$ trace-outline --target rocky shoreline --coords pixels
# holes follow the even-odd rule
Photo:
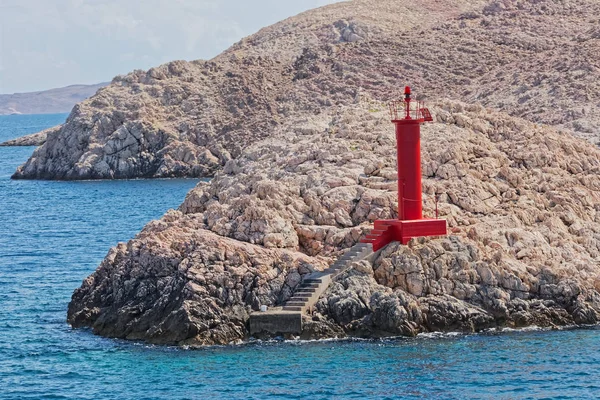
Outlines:
[[[424,0],[419,2],[354,0],[311,11],[266,28],[236,44],[212,60],[178,61],[114,78],[111,84],[74,107],[65,124],[49,131],[46,140],[14,174],[14,179],[109,179],[171,177],[215,177],[191,190],[182,205],[147,226],[131,241],[118,244],[74,293],[66,316],[73,327],[89,327],[99,335],[164,344],[203,346],[248,340],[248,315],[263,305],[274,308],[286,302],[307,275],[326,268],[371,229],[374,220],[397,218],[395,139],[385,104],[409,84],[429,103],[435,122],[422,127],[424,211],[431,217],[438,197],[440,217],[448,220],[449,236],[411,241],[407,246],[389,245],[371,261],[358,261],[334,280],[304,320],[302,338],[413,336],[421,332],[448,331],[475,332],[495,327],[554,326],[597,323],[600,318],[600,102],[599,30],[600,3],[596,1]]]
[[[598,323],[600,313],[600,151],[582,140],[546,127],[477,106],[445,101],[430,107],[437,123],[425,125],[422,132],[425,214],[433,213],[433,196],[440,195],[440,216],[448,221],[450,235],[444,238],[412,240],[408,246],[389,244],[371,263],[363,260],[336,278],[305,319],[302,338],[413,336],[421,332],[442,331],[475,332],[495,327],[554,326]],[[90,327],[99,335],[158,343],[197,346],[232,343],[249,339],[248,316],[262,305],[272,307],[283,304],[308,273],[321,270],[360,239],[375,219],[396,218],[395,191],[395,154],[393,130],[384,111],[374,111],[368,102],[306,119],[291,121],[273,136],[247,148],[238,158],[230,160],[211,182],[198,183],[177,211],[169,211],[161,220],[151,222],[135,238],[112,249],[101,265],[74,293],[68,312],[68,322],[75,327]]]

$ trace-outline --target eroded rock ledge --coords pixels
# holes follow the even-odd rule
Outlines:
[[[598,322],[600,311],[600,151],[587,142],[555,130],[483,108],[455,102],[441,102],[431,108],[437,122],[422,127],[425,214],[432,215],[435,193],[440,197],[440,217],[447,219],[451,234],[446,238],[414,240],[407,246],[389,245],[372,263],[360,262],[336,279],[316,305],[314,314],[306,319],[303,337],[316,337],[412,335],[433,330],[475,331],[496,326],[549,326]],[[200,345],[229,343],[248,339],[247,315],[261,305],[274,306],[284,303],[307,272],[323,269],[330,261],[357,241],[377,218],[396,218],[395,141],[387,113],[367,102],[304,119],[291,120],[273,136],[247,148],[236,160],[230,160],[211,182],[198,183],[177,211],[170,211],[160,220],[149,223],[137,237],[112,249],[98,269],[75,292],[68,311],[68,321],[75,327],[89,326],[100,335],[165,343]]]

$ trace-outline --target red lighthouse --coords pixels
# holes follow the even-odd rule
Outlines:
[[[420,148],[420,124],[433,120],[429,111],[422,102],[412,100],[410,87],[406,86],[404,94],[404,100],[390,102],[390,111],[392,120],[396,128],[397,151],[398,193],[398,220],[379,220],[375,221],[373,230],[361,241],[365,243],[372,243],[374,252],[393,241],[398,241],[406,245],[411,238],[418,237],[447,235],[446,220],[422,218],[422,186]]]

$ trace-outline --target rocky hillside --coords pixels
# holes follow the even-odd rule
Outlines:
[[[395,138],[384,101],[398,95],[405,82],[416,82],[415,92],[428,98],[436,122],[422,127],[425,213],[432,216],[435,196],[439,196],[440,216],[448,221],[450,234],[443,238],[413,240],[406,246],[391,244],[371,262],[361,261],[335,279],[304,323],[303,337],[412,335],[433,330],[476,331],[493,327],[550,326],[599,322],[600,316],[600,151],[594,143],[598,136],[597,61],[592,55],[600,42],[596,34],[598,4],[592,2],[524,1],[467,2],[430,0],[421,3],[397,1],[343,3],[310,12],[265,29],[208,62],[174,62],[158,68],[117,78],[110,86],[76,108],[65,125],[18,171],[16,176],[63,179],[140,176],[216,175],[191,191],[180,208],[147,225],[133,240],[113,248],[94,274],[74,292],[67,318],[73,327],[92,327],[97,334],[152,342],[200,345],[235,342],[248,338],[248,314],[262,305],[275,306],[284,303],[306,274],[321,269],[359,240],[376,219],[396,218]]]
[[[311,116],[336,106],[356,104],[363,97],[383,101],[396,97],[405,83],[410,83],[423,97],[431,99],[450,98],[483,105],[538,123],[550,124],[568,130],[597,144],[600,139],[599,87],[600,69],[596,55],[600,49],[598,22],[600,3],[593,1],[521,1],[513,0],[491,1],[429,0],[418,2],[399,0],[366,1],[357,0],[333,5],[305,13],[264,29],[240,42],[211,61],[176,62],[115,78],[109,86],[75,108],[64,126],[33,154],[29,161],[15,173],[14,178],[72,179],[189,176],[210,176],[250,145],[277,132],[293,116]]]
[[[108,85],[108,83],[101,83],[93,85],[75,85],[43,91],[23,93],[5,94],[0,94],[0,115],[21,114],[42,114],[63,113],[70,112],[75,104],[84,100],[95,94],[98,89]]]
[[[434,194],[440,194],[440,215],[448,221],[450,234],[447,238],[413,240],[408,246],[393,244],[384,249],[373,263],[362,261],[338,278],[319,301],[312,319],[305,321],[304,337],[408,335],[434,330],[475,331],[499,326],[556,325],[597,322],[600,315],[600,151],[582,139],[478,106],[443,101],[432,108],[436,122],[423,127],[423,161],[425,212],[432,215]],[[230,160],[210,183],[203,182],[190,192],[178,211],[170,211],[160,220],[149,223],[135,239],[113,248],[98,270],[77,289],[69,306],[68,320],[74,327],[89,326],[102,335],[155,342],[200,345],[232,342],[248,338],[247,316],[262,304],[274,306],[286,301],[306,273],[324,268],[330,260],[358,241],[375,219],[397,217],[394,136],[387,112],[374,110],[375,103],[366,101],[351,107],[338,107],[335,113],[294,119],[273,136],[248,147],[236,160]]]

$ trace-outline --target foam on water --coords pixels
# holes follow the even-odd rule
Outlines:
[[[72,293],[97,266],[111,246],[134,236],[148,220],[159,217],[169,208],[178,207],[195,180],[139,180],[111,182],[62,182],[10,181],[9,176],[32,152],[33,148],[0,148],[0,399],[80,398],[85,399],[119,398],[140,399],[224,398],[231,399],[299,398],[314,399],[345,398],[369,399],[478,398],[594,398],[600,393],[600,332],[597,327],[572,330],[506,330],[475,335],[432,333],[413,338],[262,341],[194,350],[95,337],[89,330],[73,330],[66,323],[66,309]],[[66,115],[0,117],[0,142],[63,122]]]

